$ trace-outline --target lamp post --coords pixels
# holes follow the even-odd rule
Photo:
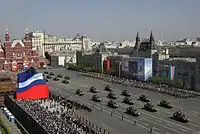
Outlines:
[[[83,69],[83,51],[81,51],[81,66]]]
[[[118,62],[118,75],[120,78],[121,74],[121,61],[116,61],[117,64]]]

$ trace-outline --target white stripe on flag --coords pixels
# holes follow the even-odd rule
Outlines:
[[[43,74],[42,73],[38,73],[34,75],[30,78],[24,82],[20,83],[18,83],[19,87],[20,88],[21,88],[25,87],[29,85],[33,82],[37,80],[43,80]]]

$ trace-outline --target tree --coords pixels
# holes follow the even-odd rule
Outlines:
[[[183,81],[179,80],[180,79],[176,80],[170,80],[169,78],[161,76],[154,76],[150,78],[149,81],[150,82],[156,84],[163,84],[167,85],[171,87],[180,88],[180,89],[184,88],[184,84]]]

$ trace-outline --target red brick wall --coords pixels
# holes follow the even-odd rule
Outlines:
[[[24,43],[25,47],[23,47],[18,43],[13,49],[11,46],[12,42],[7,41],[6,43],[5,41],[5,54],[4,52],[0,52],[0,64],[3,64],[5,61],[6,59],[7,62],[16,61],[19,63],[23,63],[26,57],[30,63],[32,59],[33,59],[35,63],[32,63],[32,66],[36,66],[36,63],[40,61],[39,56],[38,58],[38,53],[36,51],[32,50],[32,42],[30,41],[25,41]],[[5,66],[5,68],[6,70],[11,69],[11,64],[9,64]],[[14,52],[14,56],[13,54]]]
[[[0,58],[4,58],[4,52],[0,52]]]

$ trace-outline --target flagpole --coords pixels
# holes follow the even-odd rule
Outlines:
[[[44,42],[42,46],[43,56],[44,58],[45,54],[45,48],[46,44],[45,46],[46,42],[45,38],[46,34],[44,29],[43,32],[44,37],[43,38]]]

